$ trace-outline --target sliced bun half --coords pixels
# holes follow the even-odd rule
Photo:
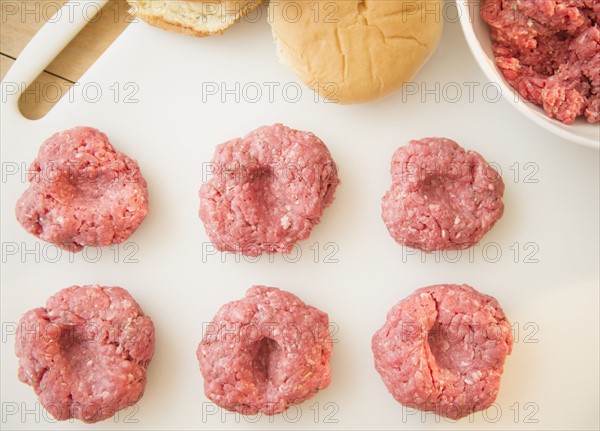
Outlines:
[[[199,37],[223,33],[228,28],[251,11],[262,4],[263,0],[189,0],[185,1],[175,0],[127,0],[131,7],[132,13],[139,18],[157,27],[167,30]]]

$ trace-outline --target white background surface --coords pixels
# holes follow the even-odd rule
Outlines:
[[[147,391],[137,406],[88,429],[243,429],[284,428],[355,429],[530,429],[599,428],[599,376],[599,153],[553,136],[525,119],[490,87],[469,53],[458,23],[447,24],[439,50],[415,78],[410,90],[367,105],[339,106],[318,100],[277,60],[266,17],[258,23],[242,22],[220,37],[197,39],[168,33],[134,22],[48,116],[36,123],[21,118],[10,104],[2,104],[2,306],[1,384],[3,429],[81,429],[80,421],[57,423],[40,407],[31,388],[18,381],[12,329],[23,312],[41,305],[54,292],[73,284],[119,285],[129,290],[156,325],[156,354],[149,368]],[[393,400],[374,369],[370,341],[391,306],[417,288],[438,283],[467,283],[499,300],[515,330],[514,352],[507,360],[500,392],[494,407],[457,422],[407,410]],[[254,263],[240,256],[202,253],[209,244],[198,216],[198,190],[203,180],[203,163],[210,161],[215,145],[275,121],[313,132],[326,142],[340,168],[341,183],[334,201],[309,239],[299,244],[300,260],[264,256]],[[310,400],[278,417],[247,418],[217,409],[204,396],[195,353],[204,326],[223,303],[240,298],[252,283],[282,287],[328,313],[336,327],[331,386]],[[91,125],[107,133],[114,146],[137,160],[148,183],[151,207],[148,218],[125,245],[100,250],[102,258],[94,262],[98,248],[73,256],[49,246],[24,232],[14,218],[14,204],[27,185],[11,168],[28,166],[49,134],[78,125]],[[411,138],[446,136],[479,153],[500,169],[506,185],[504,217],[472,252],[424,255],[399,246],[390,238],[380,217],[380,199],[390,185],[389,164],[393,151]],[[249,89],[257,82],[264,92],[258,104],[215,94],[202,103],[203,87],[213,82]],[[103,93],[94,104],[79,89],[91,83]],[[296,104],[285,100],[280,89],[290,83],[288,98],[300,87],[303,95]],[[126,82],[135,84],[137,103],[124,103]],[[265,82],[280,83],[270,103]],[[115,103],[111,88],[116,82],[122,90]]]

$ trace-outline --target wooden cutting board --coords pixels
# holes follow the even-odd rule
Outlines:
[[[56,57],[44,70],[23,94],[19,101],[19,107],[24,116],[30,119],[41,119],[54,105],[59,100],[46,90],[53,87],[60,90],[60,95],[66,94],[69,89],[111,44],[133,19],[126,0],[109,0],[102,12],[92,19],[89,23]],[[49,1],[30,0],[26,1],[5,1],[1,3],[0,52],[0,80],[2,80],[16,59],[28,43],[45,23],[52,20],[54,13],[65,4],[67,0]]]

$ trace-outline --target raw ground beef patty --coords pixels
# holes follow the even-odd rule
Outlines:
[[[120,287],[73,286],[62,290],[48,299],[45,308],[36,308],[24,314],[19,323],[15,348],[19,361],[19,379],[33,388],[43,406],[58,420],[76,418],[88,423],[100,421],[112,416],[118,411],[136,403],[143,394],[146,383],[146,370],[154,351],[154,325],[128,292]]]
[[[332,203],[335,190],[339,182],[336,166],[325,144],[312,133],[292,129],[280,124],[258,128],[244,137],[225,142],[217,147],[211,164],[213,176],[200,188],[200,217],[204,224],[208,236],[220,251],[238,252],[250,256],[257,256],[263,253],[289,253],[296,242],[307,238],[315,225],[319,223],[324,208]]]
[[[43,240],[53,243],[62,248],[75,252],[80,251],[85,246],[105,246],[123,242],[133,233],[146,217],[148,210],[148,201],[146,183],[135,161],[112,147],[104,133],[89,127],[77,127],[53,135],[42,144],[37,157],[32,163],[28,180],[31,184],[18,201],[16,207],[17,220],[27,231]]]
[[[502,200],[504,185],[501,177],[477,152],[464,150],[454,141],[444,138],[425,138],[418,140],[412,140],[408,144],[397,149],[393,156],[391,165],[392,185],[382,199],[382,217],[392,237],[400,244],[425,251],[465,249],[477,244],[503,214],[504,206]]]
[[[332,351],[332,345],[329,333],[327,314],[302,302],[297,296],[280,289],[254,285],[247,292],[245,298],[224,305],[206,328],[203,338],[197,349],[197,355],[204,380],[205,395],[222,408],[248,415],[260,413],[271,415],[281,413],[291,405],[301,403],[329,385],[331,378],[329,361]]]
[[[372,348],[375,360],[375,366],[387,388],[396,400],[406,406],[457,419],[490,406],[496,398],[506,356],[511,353],[513,340],[510,325],[495,298],[481,294],[468,285],[437,285],[420,289],[398,303],[389,311],[385,324],[372,338]]]
[[[507,81],[523,98],[542,107],[550,116],[568,124],[573,123],[578,116],[584,115],[590,123],[600,122],[600,21],[600,1],[593,0],[483,0],[481,4],[481,17],[489,26],[496,63]]]

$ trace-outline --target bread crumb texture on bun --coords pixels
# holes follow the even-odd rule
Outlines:
[[[344,104],[360,103],[378,99],[400,89],[404,83],[411,79],[437,48],[443,28],[443,0],[368,0],[316,1],[282,0],[269,6],[269,19],[280,59],[295,72],[304,83],[327,99]]]
[[[153,0],[127,0],[131,7],[131,12],[137,17],[156,27],[179,33],[200,37],[223,33],[228,28],[238,20],[263,3],[263,0],[190,0],[186,1],[172,0],[161,1]]]

